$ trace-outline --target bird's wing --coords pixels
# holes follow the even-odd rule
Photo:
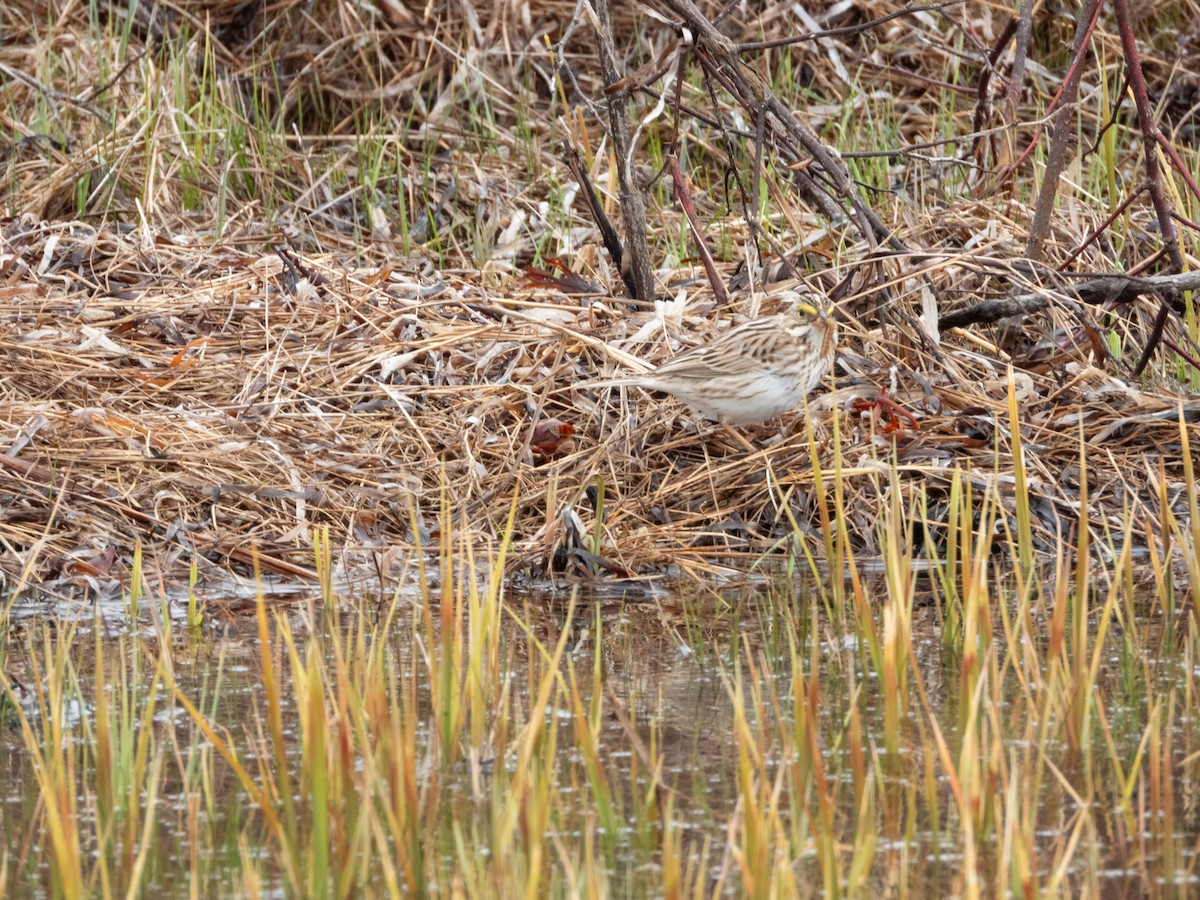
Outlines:
[[[649,373],[650,378],[665,375],[683,378],[708,378],[713,376],[749,374],[764,371],[765,365],[760,353],[763,343],[756,338],[769,336],[778,330],[779,324],[769,319],[752,321],[726,332],[709,344],[686,352]],[[728,347],[735,344],[739,352],[729,352]]]

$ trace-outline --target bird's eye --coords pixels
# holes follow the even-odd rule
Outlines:
[[[797,303],[795,308],[804,316],[810,318],[816,318],[819,314],[817,309],[812,305],[804,303]]]

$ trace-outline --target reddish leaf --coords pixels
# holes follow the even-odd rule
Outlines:
[[[550,257],[546,259],[547,265],[560,270],[564,275],[561,277],[556,276],[550,271],[532,266],[525,266],[526,280],[526,286],[539,287],[553,287],[566,294],[589,294],[602,292],[598,286],[570,270],[569,266],[559,257]]]
[[[570,452],[574,447],[574,442],[571,437],[575,431],[573,426],[558,419],[552,418],[542,420],[523,436],[522,440],[528,440],[530,448],[536,458],[547,459]]]
[[[65,564],[64,569],[68,574],[73,575],[107,576],[118,552],[115,546],[109,546],[106,550],[90,559],[73,559]]]

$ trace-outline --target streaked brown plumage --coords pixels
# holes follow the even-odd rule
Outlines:
[[[699,414],[727,424],[738,425],[761,423],[799,407],[832,366],[836,339],[836,326],[823,309],[809,301],[814,298],[793,293],[794,304],[782,314],[753,320],[724,333],[710,343],[684,353],[659,368],[645,374],[593,383],[589,387],[634,385],[673,394]]]

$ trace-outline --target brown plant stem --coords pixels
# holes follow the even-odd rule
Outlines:
[[[1112,224],[1129,206],[1136,199],[1148,188],[1144,181],[1137,186],[1099,226],[1083,241],[1056,267],[1060,271],[1065,271],[1084,250],[1103,234]]]
[[[604,211],[594,187],[576,150],[568,141],[564,140],[562,144],[562,159],[580,186],[583,198],[592,219],[600,231],[602,240],[614,264],[620,273],[629,297],[636,299],[637,291],[630,269],[624,263],[624,250],[615,227]]]
[[[1163,185],[1157,157],[1157,147],[1162,137],[1154,118],[1141,66],[1127,0],[1113,0],[1125,59],[1128,83],[1133,94],[1139,122],[1143,134],[1146,171],[1152,201],[1156,214],[1164,247],[1174,272],[1184,270],[1184,262],[1176,236],[1170,208]],[[1152,330],[1141,357],[1131,373],[1136,377],[1143,372],[1162,336],[1170,311],[1170,305],[1163,299]]]
[[[666,168],[672,179],[673,192],[687,219],[692,236],[717,302],[724,305],[728,300],[728,295],[714,261],[705,241],[696,216],[695,208],[679,165],[677,147],[672,146],[666,156]]]
[[[1056,293],[1090,304],[1130,302],[1146,292],[1159,295],[1169,310],[1169,298],[1177,297],[1184,292],[1200,290],[1200,271],[1176,274],[1141,277],[1114,275],[1100,277],[1069,287],[1059,288]],[[1052,298],[1045,293],[1030,293],[1013,297],[986,301],[942,316],[940,325],[944,328],[960,327],[978,323],[991,323],[1014,316],[1041,311],[1051,306]]]
[[[1090,36],[1098,21],[1102,0],[1085,0],[1077,25],[1072,51],[1071,63],[1058,97],[1058,107],[1041,187],[1036,204],[1025,251],[1026,258],[1040,261],[1044,255],[1044,243],[1049,230],[1060,176],[1066,165],[1074,131],[1072,116]]]
[[[995,71],[995,66],[1017,30],[1017,19],[1010,18],[1005,28],[998,37],[988,57],[987,64],[982,66],[976,90],[977,95],[972,127],[972,131],[978,135],[972,145],[971,154],[977,161],[982,163],[981,147],[985,138],[981,133],[988,118],[989,100],[989,87]]]
[[[1021,92],[1032,29],[1032,13],[1036,0],[1022,0],[1018,17],[1014,57],[1006,93],[1006,100],[1011,116],[1011,121],[1015,121],[1016,111]]]
[[[633,169],[633,148],[627,107],[628,89],[618,89],[607,96],[610,123],[618,176],[620,206],[625,227],[629,269],[634,287],[634,296],[640,301],[648,303],[653,301],[655,292],[647,235],[645,205],[641,191],[635,181]],[[624,77],[612,38],[613,32],[608,0],[594,0],[594,8],[598,22],[597,34],[603,79],[610,88],[620,83]]]
[[[756,73],[742,64],[737,55],[737,45],[717,30],[690,0],[662,0],[694,36],[697,57],[709,77],[715,78],[752,117],[763,111],[769,113],[779,131],[812,157],[830,180],[835,193],[850,205],[853,221],[873,249],[889,232],[887,226],[860,198],[844,164],[833,149],[825,145],[811,129],[799,122]],[[826,194],[808,172],[799,172],[798,180],[805,197],[827,216],[836,217],[841,211],[839,204]]]

